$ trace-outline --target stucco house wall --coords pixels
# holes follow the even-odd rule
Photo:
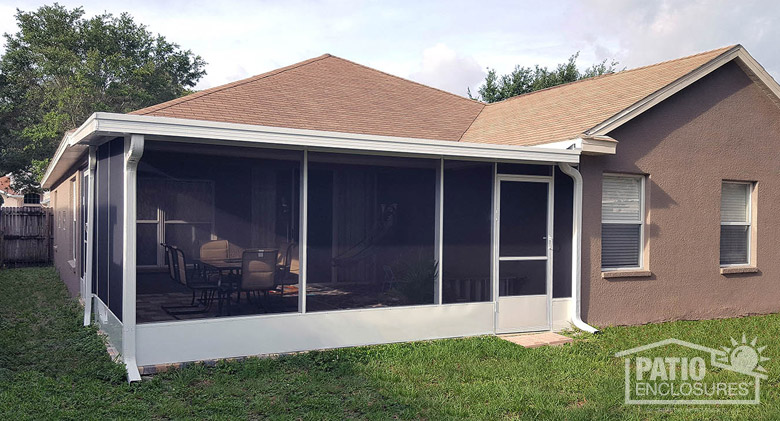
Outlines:
[[[780,142],[780,107],[732,61],[684,89],[665,101],[610,133],[619,142],[616,156],[583,156],[581,170],[584,178],[583,281],[583,318],[594,325],[636,324],[678,319],[704,319],[780,311],[780,260],[777,255],[780,236]],[[645,268],[651,272],[650,276],[603,279],[601,268],[601,180],[604,173],[646,174]],[[759,272],[739,275],[722,275],[719,266],[721,184],[723,180],[751,181],[757,183],[754,195],[754,260]]]
[[[82,170],[75,170],[71,175],[65,178],[51,190],[51,205],[53,209],[53,245],[54,265],[68,289],[71,296],[78,296],[80,288],[80,268],[81,256],[80,243],[75,248],[75,259],[74,255],[74,236],[73,221],[75,213],[77,233],[80,221],[80,207],[78,203],[80,182],[82,174]],[[74,210],[74,195],[77,205]]]

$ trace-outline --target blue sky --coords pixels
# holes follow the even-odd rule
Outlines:
[[[579,50],[581,67],[606,59],[620,61],[620,67],[636,67],[737,43],[742,43],[776,79],[780,81],[780,2],[773,0],[741,1],[632,1],[604,0],[547,2],[539,1],[444,1],[436,2],[414,1],[178,1],[64,1],[60,4],[70,7],[83,5],[87,14],[128,12],[155,33],[159,33],[202,56],[208,62],[207,73],[197,88],[207,88],[329,53],[397,75],[463,95],[480,84],[488,66],[504,74],[517,65],[531,66],[535,64],[554,66]],[[15,32],[14,9],[33,10],[45,2],[21,2],[0,4],[0,32]]]

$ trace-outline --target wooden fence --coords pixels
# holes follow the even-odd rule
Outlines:
[[[37,207],[5,207],[0,209],[0,267],[34,266],[51,264],[53,256],[53,214],[51,208]]]

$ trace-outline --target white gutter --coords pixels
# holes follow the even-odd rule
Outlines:
[[[572,237],[572,294],[571,323],[578,329],[591,333],[599,333],[599,330],[585,323],[581,318],[581,255],[582,233],[583,186],[583,179],[579,171],[567,163],[558,163],[560,170],[573,179],[574,183],[573,214]]]
[[[122,303],[123,307],[122,328],[122,355],[126,368],[129,382],[141,381],[141,379],[136,360],[136,290],[137,286],[136,279],[136,220],[137,200],[136,195],[137,167],[144,150],[144,137],[140,135],[132,135],[125,139],[124,203],[123,234],[123,248],[124,252],[123,271],[123,288]]]
[[[48,186],[57,180],[68,163],[68,151],[78,146],[98,145],[111,138],[128,136],[134,134],[142,135],[148,140],[162,140],[237,146],[241,145],[317,151],[369,153],[436,158],[465,159],[556,163],[560,162],[579,163],[580,151],[541,147],[518,146],[374,135],[276,127],[198,120],[99,112],[92,115],[78,128],[63,139],[43,179],[42,185]]]

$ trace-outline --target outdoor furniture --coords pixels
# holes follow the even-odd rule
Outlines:
[[[239,298],[243,291],[246,295],[249,302],[253,293],[257,297],[257,292],[262,292],[265,300],[267,298],[268,292],[277,286],[276,280],[278,275],[277,264],[278,249],[251,249],[243,251],[242,255],[240,280],[237,287]],[[257,304],[262,307],[262,305],[258,300]]]
[[[280,261],[276,282],[276,286],[281,286],[281,296],[284,297],[284,287],[287,285],[298,285],[299,263],[299,250],[298,243],[292,242],[287,246],[284,254],[280,256]]]
[[[215,240],[204,243],[200,248],[200,260],[212,260],[227,259],[229,256],[229,242],[226,240]]]
[[[192,297],[190,305],[162,306],[163,310],[175,318],[180,315],[205,313],[209,310],[215,294],[219,288],[219,284],[210,282],[193,280],[187,269],[186,259],[183,251],[174,246],[162,244],[166,250],[169,272],[172,276],[173,280],[181,284],[192,291]],[[200,292],[200,299],[196,304],[196,294]]]

